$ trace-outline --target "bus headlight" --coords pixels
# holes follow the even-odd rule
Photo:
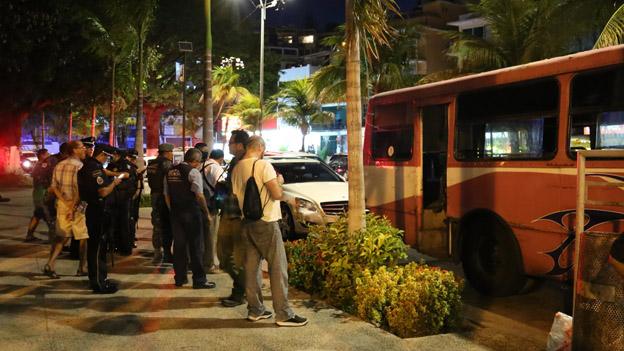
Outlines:
[[[22,163],[23,168],[28,169],[30,169],[32,166],[32,162],[29,160],[24,160]]]

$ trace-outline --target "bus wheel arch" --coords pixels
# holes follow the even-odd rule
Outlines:
[[[507,296],[517,294],[525,286],[527,279],[525,274],[522,256],[517,239],[511,228],[503,218],[491,210],[485,209],[474,209],[462,217],[459,224],[459,243],[461,250],[460,255],[465,275],[468,281],[476,290],[485,295],[496,296]]]

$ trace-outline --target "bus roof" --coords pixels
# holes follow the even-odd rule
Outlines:
[[[416,93],[424,97],[449,94],[492,86],[499,85],[575,72],[624,63],[624,44],[607,48],[585,51],[565,56],[557,57],[520,65],[460,77],[447,80],[380,93],[373,96],[370,101],[377,100],[384,101],[388,98],[394,97],[388,100],[400,100],[402,96],[410,96]]]

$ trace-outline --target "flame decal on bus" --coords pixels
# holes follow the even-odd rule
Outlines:
[[[557,224],[563,229],[567,231],[568,236],[558,247],[551,251],[547,252],[542,252],[547,256],[551,257],[554,263],[552,269],[545,275],[560,275],[566,273],[571,269],[573,265],[566,267],[561,266],[560,259],[564,251],[574,242],[575,236],[574,228],[569,227],[565,222],[565,218],[569,215],[573,214],[577,211],[574,209],[569,209],[548,214],[533,221],[532,222],[543,220],[550,221]],[[587,209],[585,212],[585,220],[584,231],[589,230],[603,223],[624,220],[624,213],[603,210]]]

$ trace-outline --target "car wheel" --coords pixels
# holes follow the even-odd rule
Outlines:
[[[281,205],[281,210],[282,218],[280,221],[280,225],[283,241],[295,239],[295,234],[296,236],[295,230],[294,219],[290,210],[287,204],[282,202]]]
[[[478,217],[466,223],[467,230],[463,239],[464,245],[462,259],[463,267],[467,280],[476,290],[485,295],[494,296],[507,296],[516,294],[523,288],[527,281],[524,271],[520,249],[513,233],[497,219]]]

